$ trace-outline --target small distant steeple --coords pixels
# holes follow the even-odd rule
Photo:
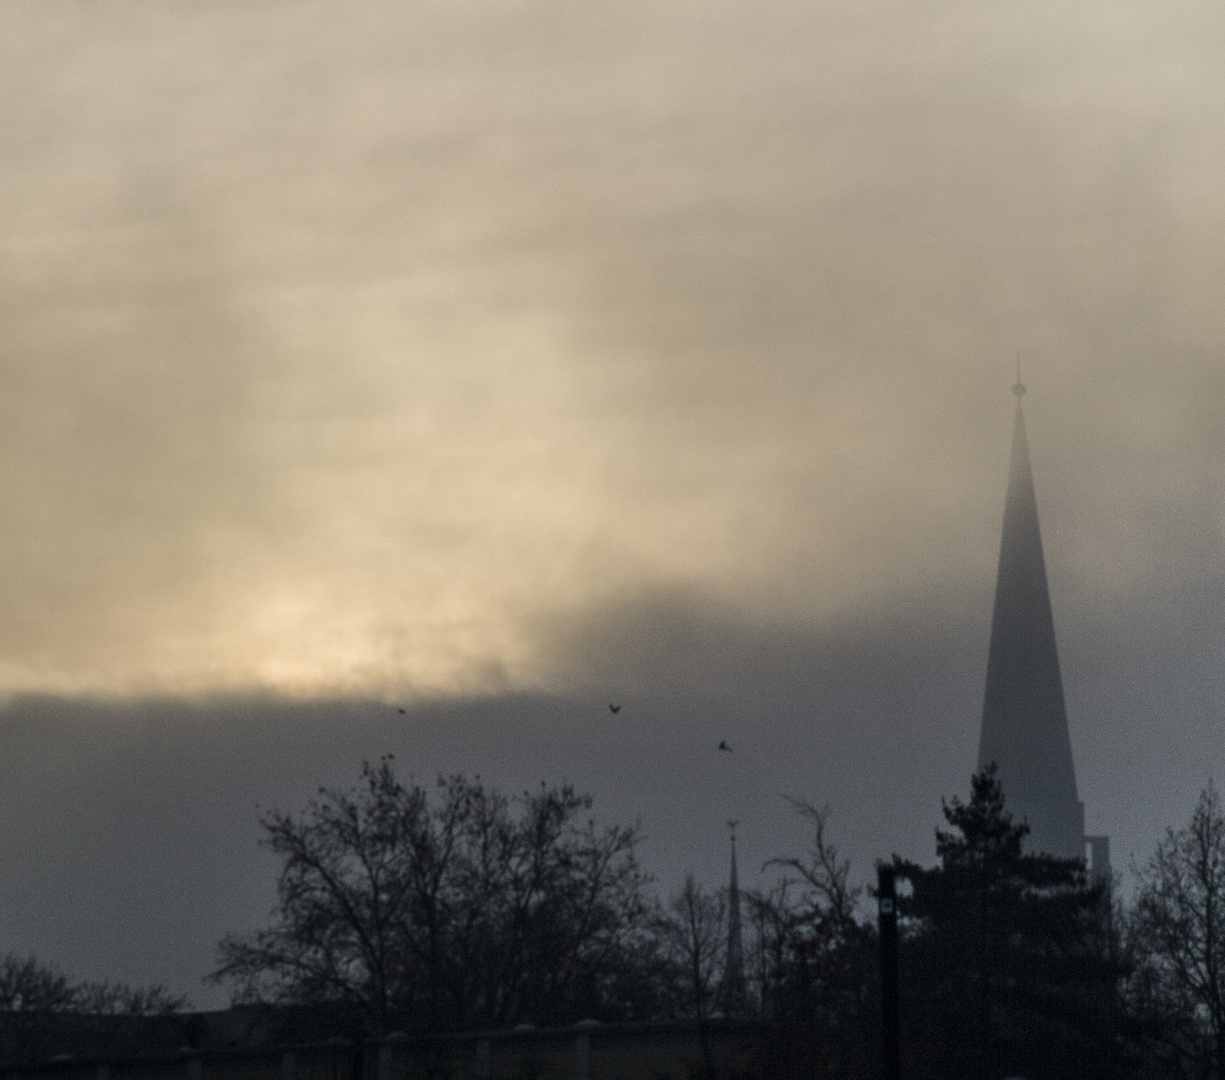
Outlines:
[[[719,990],[718,999],[721,1010],[726,1016],[743,1012],[747,1004],[747,993],[742,940],[741,917],[736,854],[736,819],[727,822],[731,835],[731,862],[728,898],[728,935],[724,974]]]

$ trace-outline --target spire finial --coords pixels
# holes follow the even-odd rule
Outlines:
[[[733,845],[736,839],[735,830],[739,823],[738,819],[728,819],[727,825],[731,833],[731,838]]]
[[[1011,391],[1017,397],[1019,405],[1020,398],[1026,393],[1026,386],[1021,382],[1020,363],[1020,355],[1018,351],[1016,361],[1016,373],[1017,371],[1016,383],[1012,386]]]

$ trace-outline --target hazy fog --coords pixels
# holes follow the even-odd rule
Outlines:
[[[860,866],[895,848],[926,855],[941,795],[963,790],[973,763],[1006,472],[1014,359],[1021,354],[1030,440],[1086,823],[1142,856],[1221,764],[1225,430],[1225,9],[1216,3],[812,2],[473,0],[161,4],[146,0],[12,0],[0,14],[0,692],[8,696],[1,840],[0,947],[33,948],[83,974],[166,980],[192,993],[215,937],[265,909],[270,868],[254,848],[255,800],[301,802],[320,783],[350,782],[362,754],[395,750],[407,771],[480,770],[508,786],[574,776],[614,815],[644,820],[657,873],[723,873],[723,819],[739,814],[750,862],[798,840],[776,791],[828,802]],[[710,756],[725,736],[738,756]]]

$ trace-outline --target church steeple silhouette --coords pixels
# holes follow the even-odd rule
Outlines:
[[[743,1011],[747,1002],[747,993],[742,938],[740,900],[737,869],[735,828],[738,822],[729,820],[728,825],[731,832],[731,864],[727,906],[728,928],[724,973],[718,992],[719,1009],[726,1015],[734,1015]]]
[[[1007,809],[1016,821],[1026,820],[1030,828],[1027,850],[1080,860],[1085,855],[1084,808],[1078,798],[1070,738],[1021,399],[1027,388],[1020,381],[1019,365],[1014,392],[1017,400],[990,641],[978,758],[979,769],[995,762]]]

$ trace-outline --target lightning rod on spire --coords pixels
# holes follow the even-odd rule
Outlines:
[[[1026,386],[1021,382],[1020,365],[1020,356],[1018,351],[1016,362],[1016,373],[1017,371],[1016,383],[1011,387],[1012,393],[1018,398],[1018,404],[1020,399],[1026,392]]]

